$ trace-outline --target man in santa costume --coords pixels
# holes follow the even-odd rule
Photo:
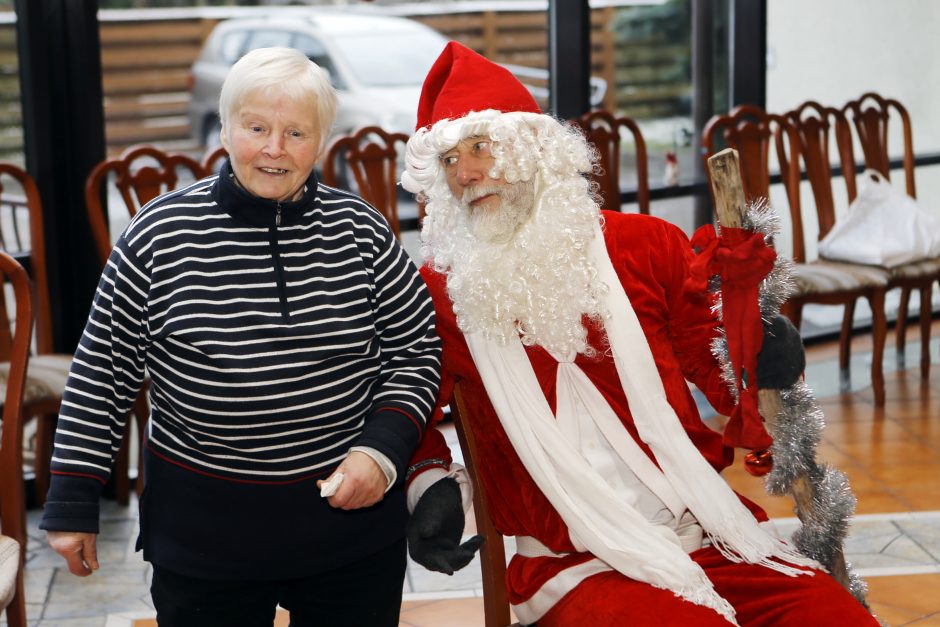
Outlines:
[[[450,400],[454,383],[460,384],[481,458],[477,468],[490,499],[490,515],[500,533],[516,537],[517,551],[507,570],[508,590],[514,613],[524,624],[555,625],[878,625],[864,607],[817,565],[774,536],[761,509],[732,492],[718,472],[732,462],[733,448],[700,419],[687,380],[695,384],[721,414],[730,415],[735,402],[710,348],[719,324],[705,297],[691,297],[684,288],[693,251],[681,230],[657,218],[600,211],[588,177],[596,155],[578,131],[541,112],[528,91],[508,71],[453,41],[446,47],[426,78],[418,112],[418,130],[408,144],[403,186],[427,203],[422,238],[427,265],[422,270],[435,302],[438,330],[444,344],[441,407]],[[412,469],[410,496],[446,485],[448,454],[439,433],[430,429],[416,458],[442,460]],[[762,385],[791,386],[802,368],[802,348],[793,326],[777,325],[776,347],[795,347],[795,353],[757,368]]]

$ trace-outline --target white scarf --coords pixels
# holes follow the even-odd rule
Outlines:
[[[572,543],[580,551],[587,550],[623,575],[673,592],[691,602],[711,608],[735,624],[733,607],[716,592],[703,570],[687,554],[630,505],[617,498],[612,488],[589,464],[559,429],[562,415],[575,406],[575,395],[588,409],[599,430],[632,470],[638,467],[630,452],[638,448],[600,392],[572,360],[558,364],[557,423],[520,341],[514,339],[504,345],[484,338],[481,332],[464,334],[488,395],[509,438],[529,474],[566,523]],[[641,439],[650,447],[671,489],[658,487],[645,473],[637,475],[669,505],[672,490],[692,512],[718,550],[731,561],[759,564],[794,577],[808,572],[774,560],[821,569],[819,563],[806,558],[762,529],[732,490],[692,444],[668,400],[646,338],[613,267],[599,225],[587,251],[601,281],[607,285],[606,310],[611,314],[605,325],[616,368]]]

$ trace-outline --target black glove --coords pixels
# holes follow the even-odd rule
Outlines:
[[[406,531],[410,555],[415,561],[429,570],[445,573],[451,575],[468,564],[483,542],[482,536],[476,535],[461,545],[460,541],[465,522],[460,489],[454,478],[446,477],[431,485],[420,498],[407,524]]]
[[[805,354],[799,332],[786,317],[778,314],[769,323],[764,323],[764,334],[762,348],[758,355],[757,370],[758,387],[764,389],[781,389],[790,387],[798,381],[805,368]]]

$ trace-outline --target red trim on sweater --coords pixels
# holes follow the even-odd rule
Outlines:
[[[391,406],[387,407],[380,407],[375,411],[385,410],[394,411],[399,413],[405,416],[411,420],[418,430],[419,434],[423,434],[425,429],[425,425],[423,423],[407,412],[397,407]]]
[[[270,481],[252,480],[236,479],[222,476],[192,467],[171,459],[154,450],[154,448],[148,445],[148,451],[162,460],[194,473],[213,478],[234,483],[257,485],[288,485],[328,476],[332,471],[306,475],[300,478],[282,481]]]
[[[108,482],[94,475],[89,474],[72,472],[52,471],[51,474],[63,476],[71,476],[87,478],[93,479],[104,485]]]

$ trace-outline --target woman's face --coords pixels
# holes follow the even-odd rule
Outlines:
[[[319,128],[316,122],[316,111],[313,102],[294,101],[277,92],[268,94],[257,93],[249,95],[241,108],[230,116],[228,127],[222,129],[221,140],[228,153],[233,172],[242,186],[256,196],[279,201],[295,200],[303,194],[303,186],[317,162],[320,143]]]

